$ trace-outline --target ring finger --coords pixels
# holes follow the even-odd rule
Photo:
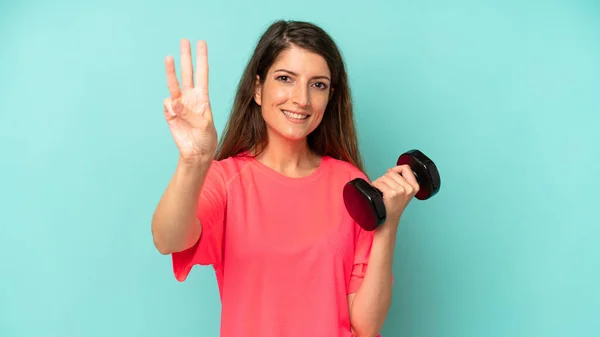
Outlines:
[[[177,77],[173,58],[170,56],[168,56],[165,61],[166,70],[167,84],[169,92],[171,99],[176,99],[180,97],[181,93],[179,83]]]

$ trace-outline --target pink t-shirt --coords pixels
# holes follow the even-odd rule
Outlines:
[[[212,265],[215,271],[222,304],[221,337],[308,337],[352,337],[346,296],[357,291],[364,277],[374,234],[359,227],[348,214],[344,205],[342,193],[345,184],[356,177],[368,178],[361,171],[349,163],[325,156],[317,170],[308,177],[292,178],[282,175],[250,157],[233,157],[213,162],[208,172],[199,200],[199,218],[204,228],[199,242],[188,250],[172,254],[173,270],[177,280],[183,283],[194,265]]]

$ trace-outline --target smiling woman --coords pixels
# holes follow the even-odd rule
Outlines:
[[[302,146],[311,151],[314,156],[326,155],[351,163],[363,172],[363,164],[358,148],[352,105],[345,66],[339,49],[333,40],[322,28],[308,22],[288,22],[280,21],[271,25],[261,37],[240,81],[232,112],[223,134],[216,158],[223,159],[248,151],[259,159],[269,145],[276,146],[282,141],[287,146]],[[269,137],[278,137],[278,142],[269,142]],[[305,117],[304,122],[296,123],[300,117]],[[273,162],[278,162],[280,158],[273,158]],[[303,142],[294,142],[303,138]]]
[[[261,108],[262,116],[266,123],[269,140],[279,136],[281,142],[289,140],[293,142],[306,137],[315,130],[322,120],[329,99],[330,73],[328,66],[324,59],[319,55],[292,45],[290,48],[282,52],[277,60],[267,73],[262,83],[257,75],[255,101]]]
[[[322,29],[312,23],[279,21],[271,25],[260,39],[240,81],[231,114],[219,146],[208,96],[208,68],[206,43],[198,42],[196,79],[194,84],[189,41],[182,39],[181,50],[183,88],[179,88],[173,58],[167,57],[167,78],[170,94],[164,103],[165,115],[180,153],[180,159],[175,173],[154,214],[152,228],[155,246],[162,254],[171,254],[175,279],[184,282],[194,265],[212,265],[215,270],[222,302],[221,337],[327,336],[331,337],[378,336],[389,309],[392,281],[391,268],[396,232],[401,212],[418,188],[411,177],[404,178],[391,171],[373,183],[383,192],[390,219],[376,231],[364,231],[349,215],[344,206],[342,194],[344,185],[355,178],[366,179],[359,154],[352,107],[344,63],[335,43]]]

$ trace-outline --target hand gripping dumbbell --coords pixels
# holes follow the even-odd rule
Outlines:
[[[386,211],[382,196],[382,192],[377,189],[361,178],[357,178],[347,183],[344,187],[343,194],[345,206],[351,217],[363,228],[368,231],[374,230],[386,221]],[[397,166],[401,165],[408,164],[411,168],[419,185],[419,191],[414,197],[420,200],[425,200],[430,198],[436,194],[440,188],[441,180],[437,169],[433,161],[423,154],[421,151],[415,149],[406,152],[401,155],[397,162]]]

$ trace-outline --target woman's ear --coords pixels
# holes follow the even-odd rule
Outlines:
[[[259,75],[256,75],[255,86],[254,95],[254,99],[256,103],[260,106],[261,106],[261,89],[260,79]]]

